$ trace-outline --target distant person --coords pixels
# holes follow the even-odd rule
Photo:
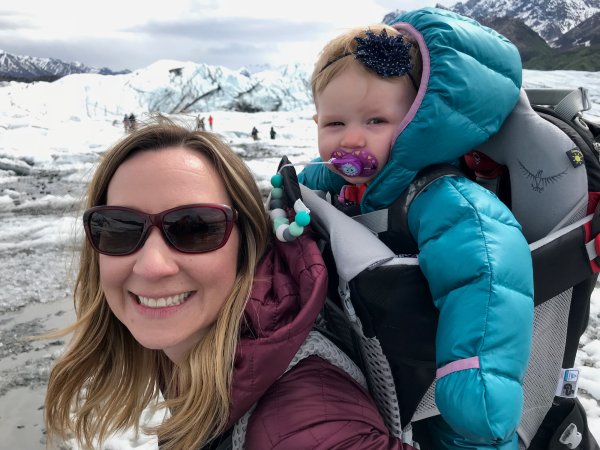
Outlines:
[[[205,131],[205,121],[204,117],[200,117],[200,115],[198,115],[196,119],[196,130],[201,131]]]
[[[130,123],[129,118],[127,114],[125,114],[123,120],[124,133],[128,133],[130,129]]]
[[[210,130],[212,131],[213,129],[213,119],[212,115],[209,115],[208,121],[209,121]]]
[[[136,117],[132,112],[129,116],[129,131],[135,131],[137,127],[136,118]]]
[[[273,127],[271,127],[270,132],[270,137],[272,140],[275,139],[276,135],[276,132]]]
[[[253,127],[252,132],[251,130],[251,135],[254,141],[258,140],[258,131],[256,127]]]

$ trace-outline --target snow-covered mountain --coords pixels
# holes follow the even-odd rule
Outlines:
[[[126,74],[107,76],[96,74],[73,74],[52,82],[21,83],[13,81],[0,88],[0,119],[3,111],[11,111],[12,116],[63,119],[68,119],[74,111],[89,118],[121,119],[124,115],[132,112],[136,114],[159,112],[170,114],[220,110],[229,110],[247,112],[297,110],[312,106],[310,83],[311,65],[292,64],[251,74],[247,69],[236,71],[224,67],[171,60],[160,60],[145,68]]]
[[[0,49],[0,79],[6,79],[35,80],[44,80],[51,81],[66,75],[80,73],[95,73],[109,75],[130,72],[126,71],[115,72],[107,68],[100,69],[89,67],[79,62],[66,62],[53,58],[44,58],[11,54]]]
[[[561,36],[556,42],[557,46],[565,48],[579,46],[584,46],[588,47],[600,44],[600,13],[595,14]]]
[[[600,12],[600,0],[470,0],[457,3],[449,9],[460,14],[479,19],[494,17],[511,17],[520,19],[535,31],[549,43],[552,43],[565,33],[596,14]]]
[[[147,67],[128,74],[105,76],[97,74],[71,74],[53,82],[24,83],[13,81],[0,88],[0,130],[18,127],[20,123],[36,123],[98,120],[121,121],[124,115],[132,113],[141,118],[149,113],[182,114],[196,115],[214,111],[262,112],[277,111],[309,111],[311,117],[314,108],[310,86],[311,64],[294,64],[251,74],[246,70],[235,71],[224,67],[173,60],[160,60]],[[571,72],[572,83],[565,83],[564,78],[554,79],[547,85],[532,85],[528,87],[560,87],[565,88],[583,86],[589,88],[593,104],[599,104],[600,79],[594,71],[577,75]],[[553,72],[548,72],[543,79],[550,79]],[[600,111],[595,110],[594,115],[599,117]]]

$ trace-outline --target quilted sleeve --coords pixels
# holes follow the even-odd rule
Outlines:
[[[248,423],[245,445],[245,450],[303,450],[307,449],[318,450],[414,450],[411,446],[403,445],[400,440],[390,435],[376,407],[367,392],[344,372],[318,357],[312,356],[302,361],[272,386],[260,400]]]
[[[436,362],[438,370],[436,402],[443,417],[453,430],[472,443],[501,445],[513,439],[521,416],[523,401],[522,384],[529,357],[533,327],[533,274],[530,250],[519,225],[510,211],[495,195],[467,179],[458,177],[444,177],[434,182],[415,199],[409,210],[409,227],[419,247],[419,264],[429,284],[434,302],[440,313],[436,339]]]

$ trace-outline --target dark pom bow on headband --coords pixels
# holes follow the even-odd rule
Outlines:
[[[356,37],[357,47],[356,52],[348,52],[341,55],[328,62],[321,70],[321,72],[334,63],[343,58],[353,54],[355,58],[361,62],[366,68],[385,78],[408,75],[415,89],[419,90],[416,83],[410,72],[414,65],[411,63],[409,51],[412,46],[412,43],[405,43],[403,35],[389,36],[384,28],[378,36],[370,30],[366,31],[366,35],[364,38]]]

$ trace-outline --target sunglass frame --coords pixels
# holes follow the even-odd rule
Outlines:
[[[95,251],[101,254],[112,256],[125,256],[133,254],[143,247],[148,235],[150,228],[154,226],[158,228],[167,244],[181,253],[194,254],[207,253],[217,250],[222,247],[227,243],[234,225],[238,219],[238,215],[237,210],[228,205],[216,203],[197,203],[178,206],[155,214],[150,214],[128,207],[108,205],[102,205],[90,208],[85,211],[83,215],[83,223],[87,240]],[[225,214],[225,229],[221,243],[217,246],[209,249],[200,251],[192,250],[187,250],[177,247],[164,228],[164,217],[171,213],[190,208],[193,209],[215,209],[219,210]],[[130,212],[143,219],[144,225],[138,241],[131,251],[125,252],[113,253],[101,250],[93,240],[90,222],[94,212],[116,210]]]

